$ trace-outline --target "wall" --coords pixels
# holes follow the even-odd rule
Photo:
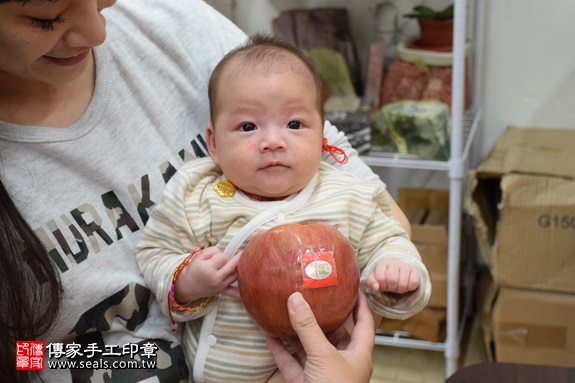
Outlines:
[[[479,157],[485,156],[499,135],[510,124],[525,127],[558,128],[575,129],[575,49],[569,48],[575,39],[575,0],[485,0],[486,8],[484,67],[482,86],[483,122],[479,139]],[[349,0],[294,0],[289,2],[277,0],[253,0],[247,1],[225,0],[210,0],[219,9],[232,9],[231,4],[236,4],[233,21],[248,34],[263,31],[271,32],[271,19],[286,8],[332,6],[349,6]],[[349,10],[355,40],[362,60],[368,44],[376,28],[374,9],[381,0],[355,0]],[[443,6],[449,2],[444,0],[395,0],[394,4],[398,7],[401,14],[410,10],[412,6],[422,2],[432,6]],[[416,33],[416,26],[403,18],[400,22],[400,28],[404,34]]]
[[[503,129],[510,124],[525,127],[560,128],[575,129],[575,50],[568,47],[575,38],[575,0],[554,0],[550,1],[532,0],[487,0],[486,26],[485,30],[486,46],[484,58],[484,77],[483,100],[485,115],[482,136],[482,152],[486,153]]]

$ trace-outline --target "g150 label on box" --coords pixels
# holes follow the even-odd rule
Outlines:
[[[554,215],[545,213],[538,216],[537,223],[539,227],[547,229],[547,228],[552,229],[554,228],[559,229],[575,229],[575,215]]]

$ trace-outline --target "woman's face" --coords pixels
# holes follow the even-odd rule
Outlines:
[[[92,57],[92,48],[102,43],[106,36],[106,21],[100,11],[115,4],[116,0],[33,0],[23,1],[13,0],[0,4],[0,82],[18,79],[56,85],[70,82],[79,77],[86,69]]]

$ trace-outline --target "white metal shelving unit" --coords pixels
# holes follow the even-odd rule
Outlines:
[[[461,232],[463,203],[462,196],[472,143],[480,121],[481,111],[479,102],[481,79],[481,61],[483,46],[484,0],[454,0],[454,24],[452,90],[450,160],[444,161],[420,160],[382,153],[373,149],[361,158],[369,165],[375,167],[388,167],[444,171],[448,173],[450,198],[449,205],[448,270],[447,314],[446,323],[446,338],[444,342],[431,342],[412,339],[407,333],[397,332],[376,335],[376,344],[412,348],[424,349],[444,352],[446,363],[446,378],[452,375],[457,369],[465,317],[471,298],[469,290],[464,298],[463,314],[460,319],[460,301],[459,292],[461,249]],[[468,38],[467,21],[471,20],[470,13],[473,17],[471,36],[473,48],[471,52],[472,57],[469,73],[470,96],[471,100],[469,110],[464,112],[464,89],[466,64],[465,45]],[[473,2],[473,8],[468,13],[468,6]]]

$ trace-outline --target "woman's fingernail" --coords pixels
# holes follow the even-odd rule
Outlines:
[[[295,292],[289,297],[288,302],[291,311],[295,313],[303,311],[309,308],[308,304],[307,303],[304,299],[301,293],[297,292]]]

